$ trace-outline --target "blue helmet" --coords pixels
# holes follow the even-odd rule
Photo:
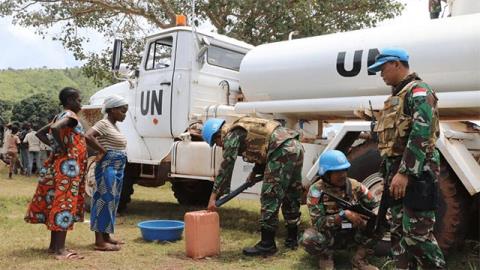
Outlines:
[[[380,54],[376,55],[375,63],[369,66],[368,69],[371,72],[379,72],[384,64],[388,62],[395,61],[399,61],[408,62],[409,58],[408,52],[405,50],[401,48],[384,48],[380,50]]]
[[[351,165],[348,161],[344,153],[340,151],[336,150],[327,150],[320,156],[318,173],[321,177],[322,176],[329,171],[339,171],[348,169]]]
[[[214,143],[213,138],[216,133],[220,130],[225,121],[224,119],[214,118],[209,118],[205,123],[203,127],[202,134],[203,139],[212,147]]]

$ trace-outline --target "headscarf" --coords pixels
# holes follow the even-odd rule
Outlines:
[[[121,106],[128,105],[128,103],[126,99],[118,95],[115,95],[115,94],[108,97],[104,100],[104,103],[101,112],[103,113],[101,114],[106,114],[106,109],[121,107]]]

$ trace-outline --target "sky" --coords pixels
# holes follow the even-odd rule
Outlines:
[[[82,62],[76,61],[71,53],[64,49],[62,45],[59,41],[52,41],[50,35],[44,39],[40,36],[36,34],[34,28],[27,28],[12,24],[12,20],[10,17],[0,18],[0,69],[12,68],[16,69],[49,67],[47,68],[60,68],[81,66]],[[406,6],[402,15],[390,21],[382,23],[383,25],[398,24],[413,24],[420,21],[424,21],[429,19],[428,6],[428,0],[401,0]],[[87,45],[89,51],[98,52],[107,47],[107,45],[100,34],[91,32],[87,35],[92,41]]]

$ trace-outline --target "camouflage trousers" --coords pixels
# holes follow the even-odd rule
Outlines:
[[[260,224],[262,228],[275,231],[278,226],[278,214],[280,207],[285,220],[287,224],[298,224],[300,220],[300,210],[301,198],[303,191],[301,180],[301,174],[303,163],[303,147],[299,141],[295,139],[290,139],[270,154],[265,168],[262,188],[261,193],[261,213]]]
[[[391,234],[392,254],[395,260],[397,269],[408,269],[409,262],[414,258],[420,265],[422,269],[443,269],[446,267],[443,254],[433,234],[433,227],[435,223],[435,214],[433,210],[423,211],[414,211],[400,204],[391,207],[392,220],[391,229]]]
[[[367,237],[361,230],[354,229],[342,230],[327,230],[320,232],[313,227],[304,231],[299,240],[299,244],[303,246],[308,253],[315,256],[322,255],[331,255],[334,249],[345,248],[356,245],[361,245],[371,249],[379,239],[376,239]]]

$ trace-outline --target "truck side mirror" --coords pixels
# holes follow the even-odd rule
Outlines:
[[[111,70],[114,71],[118,71],[120,68],[121,61],[122,55],[122,40],[118,39],[115,39],[114,44],[112,56]]]
[[[208,49],[209,45],[210,47],[210,42],[207,37],[203,37],[200,42],[202,46],[199,50],[198,54],[197,55],[197,60],[198,62],[203,64],[205,52],[206,53]]]

